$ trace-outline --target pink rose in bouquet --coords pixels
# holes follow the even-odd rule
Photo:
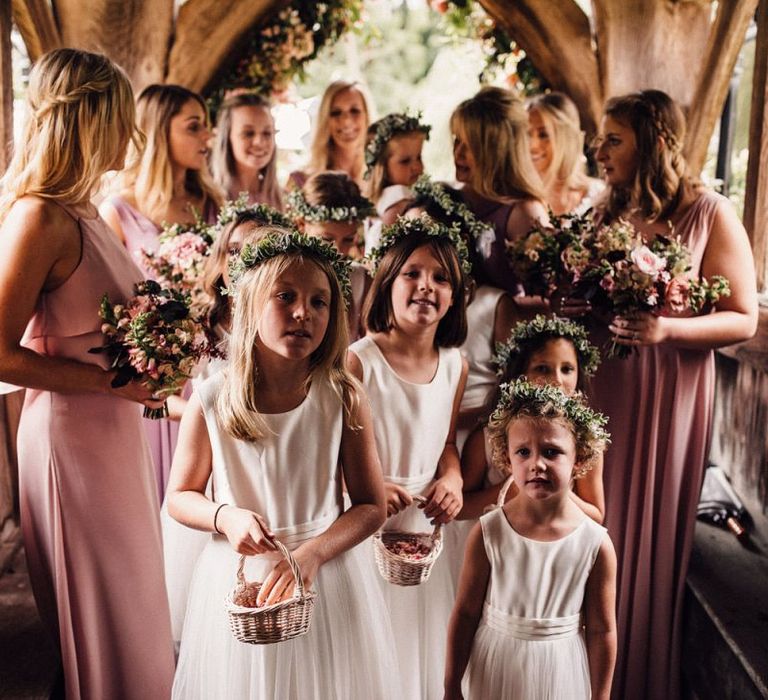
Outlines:
[[[94,353],[106,353],[110,361],[110,367],[118,372],[112,382],[112,387],[120,387],[133,380],[143,381],[159,397],[167,396],[178,392],[190,377],[195,366],[203,357],[218,357],[215,338],[205,324],[191,314],[189,297],[175,290],[162,288],[157,282],[149,280],[135,286],[135,295],[124,304],[112,304],[106,294],[102,299],[99,314],[103,322],[101,328],[106,343],[101,347],[90,349]],[[159,409],[144,408],[144,417],[155,418],[168,417],[167,405]]]

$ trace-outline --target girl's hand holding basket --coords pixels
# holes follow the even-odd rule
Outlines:
[[[455,518],[459,513],[463,505],[463,494],[462,489],[463,483],[461,477],[451,473],[443,476],[434,481],[425,495],[427,502],[422,506],[426,517],[430,519],[433,524],[446,524]]]
[[[390,517],[403,511],[413,503],[413,498],[405,489],[398,485],[390,482],[384,482],[387,507],[387,517]]]
[[[290,564],[286,559],[282,559],[269,574],[262,584],[257,600],[259,606],[270,605],[290,599],[294,596],[296,583]],[[324,562],[317,550],[314,539],[302,544],[302,545],[292,552],[294,560],[300,570],[305,590],[310,590],[321,566]]]

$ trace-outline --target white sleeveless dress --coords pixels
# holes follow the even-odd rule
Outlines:
[[[391,207],[395,204],[404,199],[412,199],[414,195],[412,188],[402,185],[392,185],[384,188],[376,204],[377,217],[370,217],[366,222],[364,237],[365,244],[364,249],[366,255],[368,255],[372,249],[379,246],[383,228],[383,223],[380,217]]]
[[[190,589],[173,697],[212,700],[266,699],[309,700],[376,698],[400,698],[399,676],[387,614],[368,562],[369,548],[359,545],[322,566],[314,583],[317,596],[311,627],[307,635],[275,645],[250,645],[235,640],[230,631],[224,605],[225,596],[235,584],[239,557],[224,536],[212,535],[198,559]],[[265,416],[272,435],[256,443],[237,440],[220,429],[215,413],[215,399],[225,375],[221,371],[197,387],[213,452],[213,488],[217,501],[251,509],[264,517],[279,540],[292,549],[325,531],[342,513],[342,478],[339,459],[343,422],[342,402],[327,383],[313,383],[305,400],[294,410]],[[279,554],[270,553],[248,558],[245,571],[248,581],[263,581],[279,559]]]
[[[412,494],[424,494],[432,483],[448,435],[453,406],[462,370],[462,359],[458,349],[440,349],[438,368],[430,384],[417,384],[403,380],[393,371],[373,339],[368,336],[349,346],[362,363],[365,389],[371,404],[376,442],[385,480],[399,485]],[[433,567],[429,580],[420,586],[402,587],[388,583],[376,573],[388,607],[394,633],[405,698],[442,698],[447,626],[455,595],[455,590],[450,570],[442,554]],[[430,532],[432,527],[419,508],[413,506],[386,521],[385,529]],[[372,546],[368,543],[370,568],[375,569]]]
[[[465,696],[470,700],[493,698],[511,700],[587,700],[591,694],[587,653],[583,630],[582,612],[586,584],[607,530],[586,516],[572,532],[559,540],[547,542],[534,540],[519,535],[512,527],[502,509],[498,508],[480,518],[484,546],[491,568],[482,619],[477,629],[465,680]]]

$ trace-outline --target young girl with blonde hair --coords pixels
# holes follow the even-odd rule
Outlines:
[[[232,201],[246,191],[249,204],[263,203],[279,210],[283,208],[282,192],[277,179],[277,151],[275,139],[275,123],[271,111],[271,104],[265,97],[251,93],[243,93],[227,98],[219,109],[211,158],[211,166],[214,179]]]
[[[309,161],[304,171],[295,171],[290,174],[286,189],[302,188],[310,175],[326,170],[344,171],[362,188],[365,167],[364,152],[367,130],[371,116],[370,100],[364,87],[359,82],[338,80],[331,83],[326,89],[321,100],[311,144]]]
[[[88,349],[103,345],[98,304],[105,293],[113,303],[125,302],[143,276],[90,202],[105,171],[122,169],[128,143],[136,137],[132,90],[125,74],[104,56],[71,49],[58,49],[42,56],[32,69],[27,97],[31,114],[2,183],[0,247],[0,380],[27,387],[18,440],[22,535],[34,594],[43,623],[58,644],[63,668],[65,693],[68,698],[168,698],[175,666],[164,581],[158,505],[151,458],[142,429],[140,404],[154,408],[161,406],[144,383],[136,380],[117,389],[111,385],[116,373]]]
[[[482,251],[484,273],[492,285],[518,295],[524,292],[514,276],[506,259],[506,241],[523,237],[535,223],[545,223],[549,220],[543,203],[544,193],[540,178],[531,161],[527,130],[528,123],[523,103],[508,90],[488,86],[482,88],[475,96],[459,104],[452,114],[450,124],[454,139],[454,160],[456,168],[456,179],[463,184],[462,196],[473,213],[494,227],[495,237]]]
[[[588,210],[605,186],[601,180],[589,177],[586,171],[586,161],[584,153],[584,133],[581,129],[579,114],[576,106],[568,96],[559,92],[551,92],[530,98],[527,105],[529,125],[528,130],[532,161],[543,182],[546,202],[556,216],[572,212],[579,214]]]
[[[368,403],[360,386],[343,366],[347,342],[344,293],[348,285],[347,264],[332,248],[318,240],[274,230],[254,247],[246,246],[241,256],[243,270],[236,284],[228,367],[199,385],[185,412],[169,490],[169,513],[184,524],[211,534],[194,571],[173,698],[203,698],[278,697],[299,700],[332,698],[400,698],[396,664],[383,605],[366,558],[370,551],[354,547],[384,523],[385,498]],[[247,645],[233,638],[221,601],[235,584],[240,555],[246,555],[246,579],[263,582],[256,603],[269,605],[291,597],[295,586],[291,570],[275,553],[276,538],[292,551],[307,589],[317,593],[311,627],[306,635],[279,644]],[[203,494],[210,476],[215,503]],[[352,505],[344,510],[342,484]]]
[[[223,197],[208,174],[206,158],[210,136],[205,103],[200,96],[178,85],[150,85],[142,91],[137,101],[137,119],[139,128],[146,138],[143,147],[132,154],[132,161],[123,174],[121,193],[106,199],[100,207],[101,214],[132,254],[137,255],[142,247],[150,252],[157,248],[161,224],[194,223],[198,216],[213,222]],[[145,427],[155,462],[160,500],[164,494],[178,432],[178,422],[185,400],[179,396],[172,396],[167,400],[172,419],[146,420]],[[145,277],[152,277],[152,272],[145,270]]]

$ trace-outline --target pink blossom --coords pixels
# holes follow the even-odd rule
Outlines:
[[[656,256],[647,246],[644,245],[633,248],[630,255],[633,262],[640,271],[654,278],[662,271],[666,268],[666,259]]]
[[[606,273],[600,281],[600,285],[606,292],[611,293],[615,287],[615,281],[612,275]]]
[[[688,307],[689,303],[688,297],[690,288],[690,279],[683,277],[678,277],[671,280],[666,288],[665,295],[665,303],[671,312],[676,313],[681,313]]]

